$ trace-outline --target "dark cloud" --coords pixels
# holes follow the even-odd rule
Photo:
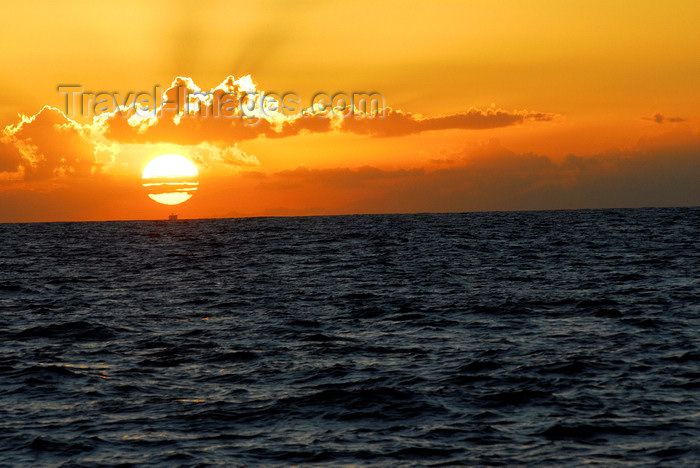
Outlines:
[[[672,123],[676,123],[685,122],[686,119],[678,117],[665,117],[662,113],[657,113],[650,117],[643,117],[643,119],[655,122],[661,124],[667,122]]]
[[[326,214],[406,212],[450,212],[504,210],[523,210],[700,205],[700,199],[700,134],[690,134],[682,141],[660,138],[645,140],[630,150],[587,155],[570,155],[559,162],[537,154],[515,154],[494,141],[456,154],[451,159],[463,161],[462,165],[431,171],[421,169],[388,171],[370,167],[359,168],[315,169],[300,168],[261,177],[254,190],[261,192],[269,191],[282,194],[290,201],[286,213],[292,213],[295,196],[300,200],[316,199],[337,200],[355,198],[348,203],[322,206]]]
[[[386,137],[403,136],[433,130],[464,129],[474,130],[500,128],[520,124],[527,120],[534,121],[550,121],[554,119],[554,114],[520,111],[489,110],[471,109],[466,112],[433,117],[420,117],[411,113],[387,108],[384,117],[365,118],[349,116],[343,120],[340,129],[343,131],[380,137]]]

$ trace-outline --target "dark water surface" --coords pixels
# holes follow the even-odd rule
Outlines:
[[[684,466],[700,465],[700,208],[202,220],[170,222],[125,222],[0,225],[0,465],[84,466],[129,464],[165,467],[203,465],[473,465],[652,464]]]

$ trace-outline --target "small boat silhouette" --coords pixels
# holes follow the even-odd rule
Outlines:
[[[178,215],[176,214],[170,214],[169,217],[169,221],[176,221],[178,219]]]

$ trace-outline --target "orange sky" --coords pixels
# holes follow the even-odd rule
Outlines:
[[[201,180],[195,196],[173,209],[182,217],[199,217],[699,205],[700,197],[700,4],[696,1],[465,1],[415,2],[373,1],[342,2],[274,1],[237,3],[228,1],[2,2],[5,24],[0,31],[2,71],[0,81],[0,222],[166,218],[173,208],[152,202],[141,187],[141,170],[150,159],[164,153],[182,154],[197,163]],[[65,116],[65,98],[56,87],[75,83],[87,90],[117,92],[123,95],[191,82],[207,92],[233,76],[232,82],[248,75],[258,91],[295,92],[305,108],[316,92],[380,92],[390,108],[384,118],[364,121],[329,119],[315,114],[282,123],[268,122],[249,128],[230,121],[193,118],[177,123],[165,116],[141,126],[117,117]]]

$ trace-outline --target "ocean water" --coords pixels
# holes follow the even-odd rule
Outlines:
[[[0,466],[156,466],[347,465],[398,466],[505,465],[699,465],[700,456],[700,208],[399,215],[0,225]]]

